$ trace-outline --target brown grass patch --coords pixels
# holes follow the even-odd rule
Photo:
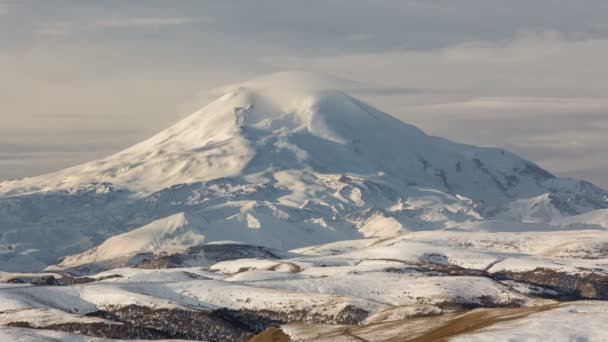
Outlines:
[[[287,342],[291,341],[289,336],[283,332],[280,328],[276,327],[272,327],[267,329],[261,333],[251,338],[248,342]]]

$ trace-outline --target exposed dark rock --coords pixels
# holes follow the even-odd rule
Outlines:
[[[497,187],[498,188],[504,192],[507,192],[507,187],[486,167],[485,166],[481,160],[477,158],[472,159],[474,166],[480,170],[492,180]]]
[[[431,166],[431,163],[423,157],[421,155],[417,155],[417,158],[419,162],[423,167],[425,171]]]
[[[456,312],[465,311],[482,308],[517,308],[521,307],[526,303],[522,300],[518,299],[512,299],[506,302],[498,301],[494,297],[486,295],[482,295],[477,298],[479,302],[464,302],[456,300],[445,301],[438,303],[434,303],[435,306],[441,309],[445,312]]]
[[[17,277],[7,280],[6,283],[18,283],[22,284],[29,283],[36,286],[68,286],[72,285],[85,284],[97,281],[119,277],[122,277],[117,274],[105,276],[100,278],[80,277],[63,276],[57,279],[54,275],[39,274],[41,275],[36,275],[24,277]]]
[[[83,284],[114,278],[121,277],[120,275],[110,275],[98,278],[82,277],[75,277],[65,276],[57,280],[58,284],[58,285],[65,286]]]
[[[169,255],[158,255],[160,256],[151,255],[135,265],[134,267],[141,268],[155,269],[162,268],[173,268],[186,266],[190,266],[198,260],[205,260],[212,264],[218,262],[234,260],[246,258],[271,259],[281,259],[282,257],[276,253],[264,247],[239,244],[213,244],[209,245],[200,245],[191,247],[184,253]]]
[[[557,192],[549,195],[551,202],[559,211],[568,215],[578,215],[590,210],[604,209],[608,208],[608,195],[604,192],[599,193],[588,191],[589,192],[581,191],[579,192]]]
[[[203,311],[172,309],[156,309],[134,305],[120,307],[110,307],[103,311],[98,311],[87,315],[123,323],[127,326],[138,327],[142,329],[152,329],[164,338],[173,338],[215,341],[243,341],[271,327],[285,323],[300,322],[318,324],[343,324],[350,325],[359,324],[368,317],[369,312],[350,305],[346,306],[335,315],[328,315],[308,310],[296,310],[289,312],[278,312],[267,310],[254,311],[250,310],[233,310],[224,308],[211,311]],[[87,331],[87,335],[104,337],[100,334],[95,334],[95,330]],[[127,338],[119,336],[115,338]]]
[[[446,189],[451,190],[451,187],[449,183],[448,182],[446,173],[443,169],[437,168],[435,170],[435,175],[441,179],[442,184]]]
[[[525,272],[503,271],[490,273],[485,270],[468,269],[453,265],[446,265],[429,261],[437,258],[432,258],[423,262],[403,262],[408,266],[400,267],[389,267],[385,269],[386,272],[403,273],[421,272],[428,276],[473,276],[489,278],[499,281],[509,280],[535,286],[550,291],[539,291],[539,296],[562,300],[608,300],[608,274],[602,274],[586,270],[576,273],[569,273],[543,268],[538,268],[534,270]]]
[[[525,272],[503,271],[491,273],[484,270],[468,269],[453,265],[447,265],[430,262],[403,262],[408,265],[404,267],[389,267],[385,269],[386,272],[403,273],[421,272],[428,276],[473,276],[490,278],[499,281],[504,281],[509,280],[535,286],[550,291],[539,291],[539,296],[561,300],[608,300],[608,274],[602,274],[586,270],[582,270],[578,273],[569,273],[543,268],[538,268],[534,270]]]
[[[359,324],[369,316],[369,312],[350,305],[348,305],[335,315],[329,315],[309,310],[295,310],[287,312],[278,312],[267,310],[252,311],[246,310],[233,311],[233,315],[238,315],[242,317],[247,317],[247,315],[255,315],[266,318],[277,323],[286,323],[299,322],[315,324],[329,324],[352,325]]]
[[[389,267],[384,270],[385,272],[398,273],[412,273],[414,272],[423,273],[427,276],[473,276],[491,278],[491,277],[487,272],[482,270],[468,269],[453,265],[442,265],[426,263],[407,267]]]
[[[48,275],[46,276],[36,277],[31,280],[29,284],[40,286],[57,286],[61,285],[57,279],[53,276],[52,275]]]
[[[9,326],[34,329],[45,329],[71,333],[75,333],[90,336],[112,339],[146,339],[150,340],[159,339],[165,339],[171,336],[161,331],[155,329],[125,324],[114,324],[98,322],[94,323],[77,323],[73,322],[69,323],[54,324],[43,326],[33,326],[27,322],[15,322],[7,325]]]
[[[442,254],[434,253],[426,253],[421,256],[421,261],[406,261],[395,259],[364,259],[367,260],[376,260],[396,262],[404,264],[404,267],[389,267],[385,268],[385,272],[402,273],[408,273],[417,272],[434,275],[455,276],[474,276],[492,278],[492,277],[486,270],[470,269],[464,268],[456,265],[450,264],[446,256]]]
[[[7,279],[6,283],[19,284],[23,284],[28,283],[20,278],[12,278],[8,280]]]
[[[243,341],[271,326],[276,325],[276,321],[252,314],[241,315],[226,309],[211,311],[191,311],[176,309],[156,309],[134,305],[111,308],[106,311],[96,312],[95,315],[109,319],[113,319],[130,325],[158,330],[168,338],[173,338],[193,340],[220,341]]]
[[[583,300],[587,299],[604,300],[608,300],[608,275],[591,272],[571,273],[562,272],[544,268],[538,268],[534,270],[525,272],[500,271],[493,274],[495,280],[511,280],[542,287],[555,292],[548,292],[547,296],[562,300]],[[558,293],[551,297],[550,293]]]

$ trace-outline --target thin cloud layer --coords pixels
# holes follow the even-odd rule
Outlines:
[[[104,19],[94,22],[93,26],[100,28],[114,28],[137,27],[156,27],[176,25],[182,25],[194,22],[193,18],[183,17],[115,17]]]
[[[295,69],[323,72],[357,82],[362,86],[349,90],[378,107],[435,134],[468,143],[503,146],[536,161],[559,174],[585,176],[608,188],[608,165],[597,161],[606,159],[608,98],[608,24],[608,2],[601,0],[579,2],[547,0],[531,1],[465,0],[439,2],[383,0],[373,1],[351,0],[292,2],[265,0],[252,2],[146,1],[146,7],[135,1],[74,2],[61,0],[53,2],[30,0],[26,1],[0,1],[0,119],[0,152],[5,156],[0,169],[0,179],[24,176],[50,171],[97,157],[99,153],[112,153],[162,129],[208,101],[207,90],[270,72]],[[46,144],[65,147],[63,157],[60,151],[36,161],[36,167],[24,167],[25,153],[14,147],[35,138]],[[66,135],[66,131],[97,132],[90,136]],[[82,145],[88,150],[75,153],[70,145]]]

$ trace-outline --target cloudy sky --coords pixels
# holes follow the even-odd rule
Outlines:
[[[152,135],[209,101],[209,90],[271,72],[287,70],[309,70],[369,84],[366,91],[354,95],[432,134],[471,144],[505,147],[559,174],[588,179],[608,189],[608,0],[338,0],[174,1],[0,0],[0,179],[14,178],[52,171],[112,153]]]

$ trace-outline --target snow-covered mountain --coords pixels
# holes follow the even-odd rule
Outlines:
[[[109,157],[46,175],[0,183],[0,270],[39,270],[65,256],[80,253],[105,242],[86,254],[107,258],[194,245],[216,241],[229,240],[282,249],[367,236],[392,236],[404,231],[456,229],[464,223],[474,223],[490,218],[506,221],[545,223],[547,230],[560,229],[558,219],[608,207],[608,193],[586,182],[558,178],[533,163],[501,149],[474,147],[431,136],[340,91],[343,83],[304,73],[281,73],[224,88],[222,95],[197,112],[147,140]],[[128,238],[138,242],[126,249],[117,246],[129,245]],[[124,252],[115,256],[115,248]]]
[[[22,340],[181,339],[219,341],[379,341],[402,340],[420,341],[569,340],[606,340],[608,285],[608,192],[584,181],[558,178],[537,165],[504,150],[463,145],[429,135],[338,90],[351,88],[351,83],[303,73],[281,73],[222,89],[216,100],[180,122],[145,141],[112,156],[47,175],[0,183],[0,340]]]

